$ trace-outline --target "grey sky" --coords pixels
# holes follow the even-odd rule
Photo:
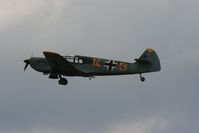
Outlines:
[[[199,55],[199,20],[198,11],[199,1],[191,0],[119,0],[10,0],[0,0],[0,58],[1,62],[0,77],[0,132],[7,133],[83,133],[167,133],[194,133],[199,132],[199,106],[198,101],[199,87],[199,76],[198,71],[199,63],[198,59]],[[104,77],[99,77],[91,81],[86,78],[69,78],[69,85],[66,87],[59,87],[56,80],[51,80],[41,74],[36,72],[29,68],[26,73],[23,73],[24,59],[29,58],[32,54],[35,56],[43,56],[41,51],[50,50],[58,52],[62,54],[78,54],[130,61],[139,56],[148,47],[154,48],[159,55],[162,65],[162,71],[158,73],[148,74],[144,75],[147,81],[145,83],[141,83],[138,76]]]

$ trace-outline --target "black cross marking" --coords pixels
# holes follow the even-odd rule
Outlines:
[[[109,71],[113,71],[114,70],[112,69],[117,67],[117,63],[113,63],[115,62],[113,60],[109,60],[107,63],[106,61],[104,66],[107,67],[108,72]]]

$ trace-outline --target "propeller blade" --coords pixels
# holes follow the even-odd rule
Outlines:
[[[28,60],[24,60],[24,61],[26,64],[24,68],[24,73],[30,63],[31,62],[27,59]]]

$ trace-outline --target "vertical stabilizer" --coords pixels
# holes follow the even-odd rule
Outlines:
[[[139,68],[139,73],[143,73],[152,72],[160,71],[161,69],[160,61],[158,56],[154,50],[150,48],[148,48],[140,57],[139,59],[135,59],[138,64]]]

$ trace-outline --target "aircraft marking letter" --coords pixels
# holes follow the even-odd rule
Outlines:
[[[100,68],[101,67],[100,62],[102,60],[95,58],[93,58],[93,67],[97,67]]]

